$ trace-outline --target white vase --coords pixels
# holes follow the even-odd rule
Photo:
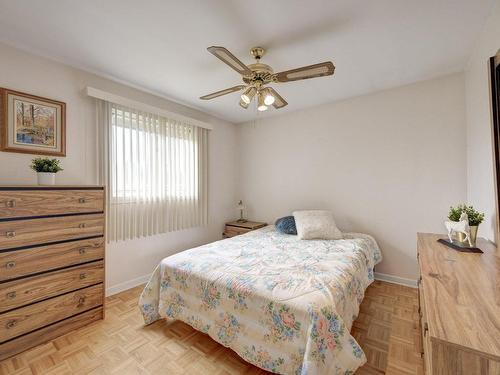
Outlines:
[[[55,173],[45,172],[37,172],[37,179],[38,185],[55,185]]]

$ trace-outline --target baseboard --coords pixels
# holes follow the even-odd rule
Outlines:
[[[410,287],[415,288],[417,287],[417,282],[416,280],[403,278],[391,275],[380,273],[375,272],[374,276],[376,280],[378,280],[396,284]]]
[[[121,283],[117,284],[106,289],[106,296],[110,296],[121,292],[130,289],[139,285],[144,284],[150,280],[151,274],[149,274]]]

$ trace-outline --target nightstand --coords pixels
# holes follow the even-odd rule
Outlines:
[[[229,222],[225,224],[225,229],[223,235],[224,238],[228,238],[232,237],[252,231],[266,226],[268,223],[248,221],[244,222],[232,221],[234,222]]]

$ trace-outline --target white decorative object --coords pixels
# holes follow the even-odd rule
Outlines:
[[[335,240],[343,238],[341,231],[337,227],[332,212],[325,210],[304,210],[293,212],[296,226],[298,239],[303,239],[307,240],[314,239]]]
[[[450,242],[453,242],[452,234],[456,233],[463,233],[465,236],[465,240],[463,240],[468,242],[470,247],[473,247],[470,237],[470,230],[468,216],[466,212],[463,212],[460,217],[460,219],[458,222],[452,221],[445,221],[444,224],[447,229]]]
[[[55,185],[55,177],[56,173],[46,172],[37,172],[37,179],[38,185]]]

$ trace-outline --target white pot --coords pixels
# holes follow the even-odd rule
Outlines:
[[[37,179],[38,185],[55,185],[55,173],[45,172],[37,172]]]

